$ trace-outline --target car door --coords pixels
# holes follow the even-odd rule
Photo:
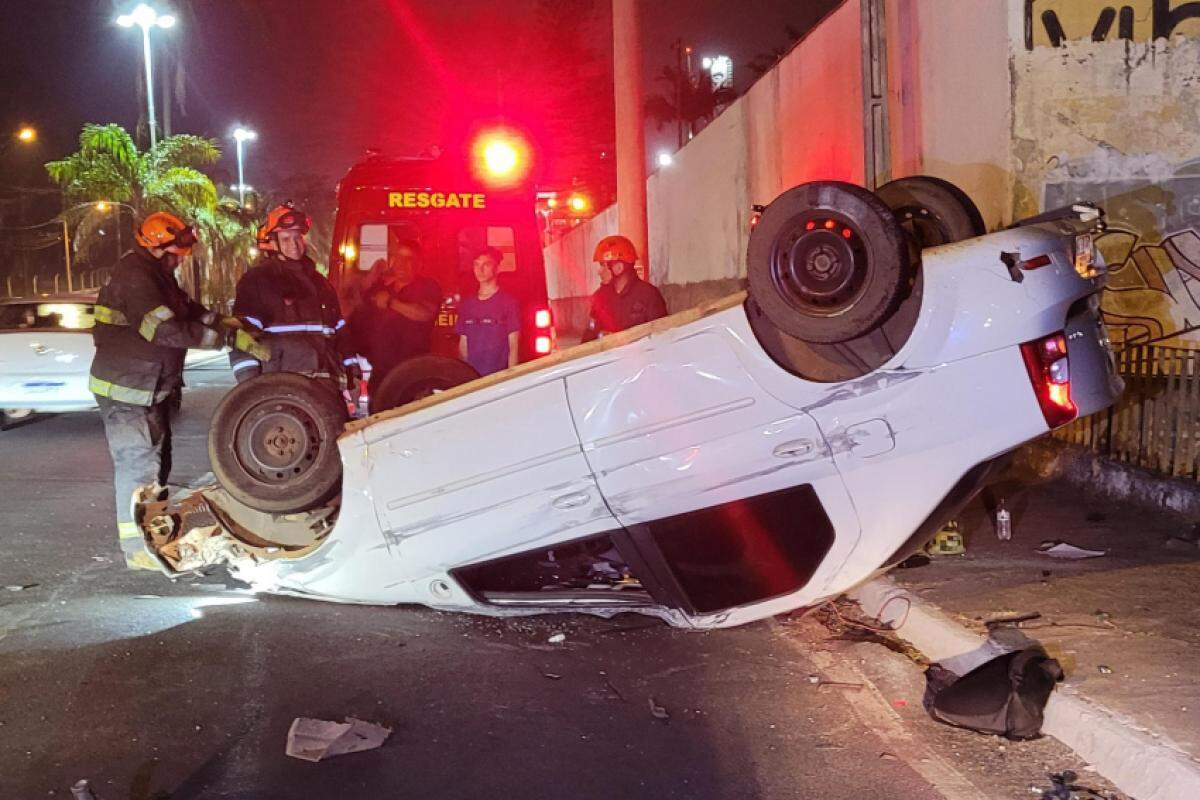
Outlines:
[[[414,579],[448,574],[457,569],[603,535],[619,526],[601,496],[589,463],[584,459],[569,410],[563,380],[538,377],[537,383],[523,385],[519,378],[433,406],[423,411],[376,423],[364,431],[371,465],[370,489],[389,552],[398,559],[397,576]],[[479,584],[464,587],[482,602],[491,602],[486,595],[492,587]]]
[[[567,377],[567,393],[585,456],[616,519],[628,531],[622,551],[659,600],[694,616],[724,613],[735,607],[753,606],[740,621],[793,608],[819,593],[825,578],[853,547],[859,536],[857,518],[828,449],[812,417],[775,399],[755,382],[742,361],[761,357],[719,324],[702,330],[676,329],[620,348],[620,357]]]

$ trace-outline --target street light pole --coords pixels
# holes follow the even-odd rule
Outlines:
[[[244,197],[246,185],[244,180],[243,157],[243,143],[246,141],[253,141],[258,137],[256,132],[239,126],[234,130],[233,134],[236,144],[236,151],[238,175],[238,184],[239,206],[244,208]]]
[[[73,291],[72,269],[68,222],[64,213],[62,219],[64,250],[68,293]]]
[[[174,15],[159,15],[153,8],[141,3],[129,14],[118,17],[117,23],[123,27],[130,27],[136,23],[142,30],[149,132],[151,148],[156,145],[156,122],[154,102],[154,87],[152,79],[152,61],[149,32],[151,27],[170,28],[175,24]]]

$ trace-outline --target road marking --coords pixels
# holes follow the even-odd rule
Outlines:
[[[837,657],[830,652],[803,648],[801,644],[786,634],[786,629],[773,620],[769,621],[775,636],[800,653],[832,681],[861,684],[861,688],[848,686],[838,689],[839,693],[857,718],[880,739],[886,750],[896,756],[936,789],[947,800],[990,800],[990,796],[982,791],[952,765],[916,737],[874,684],[847,659]]]

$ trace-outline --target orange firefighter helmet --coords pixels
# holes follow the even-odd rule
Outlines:
[[[292,202],[288,201],[272,210],[268,214],[266,222],[259,232],[259,239],[269,239],[277,232],[283,230],[300,230],[303,234],[307,234],[311,227],[311,222],[307,214],[295,208]]]
[[[165,248],[173,246],[183,255],[189,254],[192,247],[198,240],[195,229],[173,214],[166,212],[156,212],[149,215],[135,231],[135,239],[138,244],[146,248]]]
[[[603,238],[597,245],[594,252],[593,260],[602,263],[606,262],[621,261],[631,265],[637,263],[637,252],[633,244],[628,238],[618,235],[613,235]]]

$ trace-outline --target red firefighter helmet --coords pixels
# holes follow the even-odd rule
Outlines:
[[[156,212],[149,215],[138,227],[135,232],[135,239],[138,244],[146,248],[164,248],[172,246],[176,247],[182,256],[189,254],[193,245],[198,241],[195,229],[173,214],[166,212]]]
[[[613,235],[603,238],[597,245],[594,252],[593,260],[602,263],[606,262],[619,261],[632,265],[637,262],[637,252],[633,244],[628,238],[618,235]]]

